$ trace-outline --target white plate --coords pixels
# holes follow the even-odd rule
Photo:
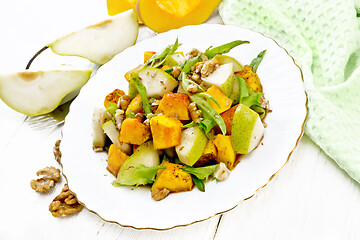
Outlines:
[[[63,172],[67,178],[70,189],[76,193],[79,199],[89,210],[94,212],[107,221],[115,222],[123,226],[130,226],[136,228],[167,229],[177,226],[182,226],[207,219],[217,214],[225,212],[233,208],[245,199],[250,197],[260,188],[266,185],[273,175],[277,173],[287,161],[303,133],[303,126],[307,113],[307,98],[304,90],[301,72],[287,52],[271,39],[251,30],[227,25],[204,24],[196,26],[189,26],[167,32],[141,42],[127,49],[99,69],[98,73],[84,86],[76,100],[72,103],[69,115],[66,118],[61,145]],[[157,51],[175,42],[176,36],[182,44],[179,50],[186,52],[195,47],[203,51],[210,46],[217,46],[235,40],[249,40],[251,44],[243,44],[230,51],[229,55],[235,58],[243,65],[248,64],[263,50],[267,49],[265,56],[258,69],[258,74],[261,80],[265,96],[269,100],[272,111],[266,118],[267,127],[262,143],[256,150],[242,159],[226,181],[222,182],[213,181],[206,183],[206,193],[195,189],[189,192],[172,194],[160,202],[152,200],[149,189],[145,187],[113,187],[111,183],[115,178],[106,170],[107,158],[106,153],[95,153],[92,149],[92,141],[91,122],[94,106],[102,106],[105,95],[116,88],[127,90],[129,85],[123,76],[126,72],[142,63],[144,50]]]

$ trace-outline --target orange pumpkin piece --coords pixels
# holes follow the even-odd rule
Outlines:
[[[118,148],[115,145],[111,144],[109,149],[108,156],[108,161],[107,170],[116,177],[120,168],[125,161],[128,157],[129,156],[124,153]]]
[[[150,138],[150,131],[149,127],[148,127],[139,121],[134,118],[128,118],[123,121],[118,139],[121,142],[123,142],[131,144],[140,145],[145,142]]]
[[[126,94],[125,93],[125,92],[121,90],[117,89],[114,90],[114,91],[110,93],[106,96],[104,101],[104,105],[106,109],[110,106],[109,102],[111,102],[117,104],[120,97]]]
[[[216,159],[217,162],[224,162],[229,170],[233,170],[234,169],[234,165],[236,158],[236,154],[233,148],[232,144],[232,140],[231,136],[229,136],[220,134],[215,137],[214,143],[217,149],[218,153]]]
[[[156,52],[150,51],[145,51],[144,54],[144,63],[146,63],[155,53],[156,55]]]
[[[171,116],[175,116],[180,120],[189,120],[190,118],[188,110],[188,107],[190,103],[190,99],[188,95],[183,93],[175,93],[169,92],[165,94],[161,100],[160,103],[156,112],[159,113],[163,113],[164,115]]]
[[[231,131],[233,119],[234,114],[238,105],[236,105],[226,111],[220,114],[224,121],[226,126],[226,130],[227,130],[226,134],[229,135],[231,134]]]
[[[254,92],[258,92],[262,93],[262,86],[259,78],[257,74],[253,72],[253,70],[251,66],[247,65],[245,65],[243,70],[239,72],[236,72],[236,74],[243,78],[247,84]]]
[[[138,15],[143,22],[151,29],[157,32],[164,32],[173,29],[179,28],[186,25],[195,25],[203,23],[213,12],[219,4],[220,4],[221,0],[137,0],[137,11]]]
[[[220,106],[220,109],[218,106],[214,101],[210,100],[207,101],[210,103],[210,104],[219,114],[227,110],[231,107],[232,101],[232,100],[225,95],[217,86],[213,85],[204,93],[206,93],[210,95],[217,100]]]
[[[166,166],[166,168],[159,170],[155,181],[151,188],[152,196],[155,200],[160,200],[167,196],[168,193],[173,192],[177,192],[190,191],[193,187],[193,183],[191,175],[188,173],[183,171],[182,169],[184,166],[177,164],[171,163],[167,161],[163,161],[160,166]],[[154,195],[164,190],[168,190],[162,197],[158,195]]]
[[[153,139],[154,148],[157,149],[164,149],[174,147],[180,144],[181,140],[181,130],[183,125],[182,124],[179,120],[173,117],[169,117],[164,115],[161,115],[153,117],[150,120],[150,126]]]
[[[142,102],[140,94],[137,94],[131,101],[128,106],[126,110],[126,116],[128,116],[130,111],[131,111],[136,114],[137,113],[138,113],[143,111],[142,106]]]

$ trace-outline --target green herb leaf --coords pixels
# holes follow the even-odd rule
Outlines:
[[[132,80],[135,86],[141,97],[142,103],[142,107],[146,115],[152,113],[151,108],[150,102],[149,101],[147,97],[146,90],[145,86],[140,82],[138,73],[131,73]]]
[[[206,97],[200,93],[195,94],[191,94],[187,91],[188,81],[187,77],[185,73],[183,73],[183,79],[181,82],[183,88],[186,93],[190,98],[192,102],[196,102],[198,108],[202,111],[202,116],[203,120],[204,121],[200,122],[199,127],[204,130],[205,134],[209,137],[211,137],[209,133],[214,126],[219,125],[219,126],[221,130],[224,135],[226,134],[226,127],[225,123],[223,119],[209,103],[206,99]]]
[[[191,175],[194,182],[196,186],[200,191],[205,192],[205,186],[203,180],[202,180],[198,178],[194,175]]]
[[[209,133],[212,128],[217,125],[219,125],[220,129],[225,136],[226,132],[226,126],[223,119],[209,103],[205,98],[198,94],[193,94],[195,95],[189,95],[191,100],[194,102],[196,102],[197,106],[202,112],[203,121],[202,121],[199,126],[201,127],[203,126],[207,127],[204,129],[206,135],[210,137]]]
[[[116,180],[112,181],[112,185],[116,187],[124,185],[132,185],[136,185],[136,186],[149,184],[154,182],[158,170],[160,169],[164,169],[167,167],[165,166],[161,166],[147,167],[142,164],[135,168],[135,169],[131,175],[132,176],[127,179],[128,184],[121,184]]]
[[[156,68],[162,65],[165,61],[167,56],[170,55],[174,54],[175,52],[181,44],[178,43],[178,37],[173,45],[170,45],[166,47],[166,48],[161,51],[154,54],[142,67],[143,68],[147,67],[149,64],[151,68],[152,67]]]
[[[240,89],[240,93],[239,100],[240,104],[241,102],[244,97],[248,97],[249,95],[249,89],[247,84],[245,80],[241,77],[237,75],[236,74],[237,80],[239,81]]]
[[[254,73],[256,73],[257,69],[263,58],[266,51],[265,49],[264,51],[260,52],[256,58],[252,60],[252,63],[251,61],[250,65],[252,68]]]
[[[186,167],[181,169],[186,172],[196,176],[199,180],[200,179],[204,180],[203,179],[207,180],[209,176],[215,173],[216,169],[217,169],[219,164],[214,165],[202,167]]]
[[[262,95],[261,93],[257,92],[258,93],[253,93],[249,96],[242,98],[242,99],[241,103],[245,105],[250,108],[250,107],[255,106],[259,106],[259,107],[261,106],[260,99],[260,98]]]
[[[251,106],[251,109],[258,113],[260,117],[260,119],[264,119],[264,118],[266,114],[266,110],[263,108],[259,106]]]
[[[198,87],[198,92],[203,92],[206,90],[198,84],[192,80],[187,78],[185,73],[181,73],[184,75],[181,77],[183,82],[185,85],[182,86],[185,87],[183,86],[187,87],[185,88],[187,92],[188,86],[188,85],[192,84]]]
[[[182,80],[183,78],[183,73],[187,74],[191,71],[191,67],[193,67],[196,63],[201,61],[201,59],[199,55],[198,57],[194,57],[190,59],[185,62],[182,68],[182,70],[179,76],[179,80]]]
[[[182,126],[182,128],[187,128],[199,125],[193,121],[187,124]]]
[[[250,43],[249,41],[245,41],[237,40],[232,42],[213,48],[212,47],[212,46],[207,49],[206,50],[204,53],[210,60],[212,58],[219,54],[222,54],[227,53],[233,48],[239,45],[243,44]]]
[[[200,93],[197,95],[205,96],[203,97],[209,101],[210,100],[214,102],[219,108],[221,108],[220,103],[212,96],[206,93]]]
[[[109,104],[109,108],[108,106],[107,111],[113,116],[115,115],[117,108],[118,110],[117,104],[116,104],[112,102],[108,102]]]
[[[131,118],[135,118],[136,116],[136,114],[130,110],[129,109],[128,116],[126,117]]]

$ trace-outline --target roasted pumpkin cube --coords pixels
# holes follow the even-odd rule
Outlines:
[[[253,70],[251,66],[247,65],[245,65],[243,70],[239,72],[235,73],[238,75],[242,77],[250,88],[255,92],[259,92],[262,93],[262,86],[259,78],[257,74],[253,72]]]
[[[190,103],[190,99],[188,95],[183,93],[175,93],[169,92],[165,94],[160,102],[160,103],[156,112],[159,113],[163,113],[164,115],[177,117],[180,120],[189,120],[190,118],[188,110],[188,107]]]
[[[151,189],[151,194],[154,200],[160,200],[167,196],[171,192],[177,192],[190,191],[193,187],[193,183],[191,175],[188,173],[183,171],[182,169],[184,166],[182,165],[171,163],[167,161],[163,161],[160,166],[166,166],[166,168],[159,170],[157,174],[156,179]]]
[[[137,94],[131,101],[126,110],[126,116],[128,116],[130,111],[131,111],[136,114],[136,113],[143,112],[142,106],[142,102],[140,94]]]
[[[109,102],[111,102],[117,104],[120,97],[126,94],[125,93],[125,92],[121,90],[117,89],[114,90],[114,91],[110,93],[105,97],[104,104],[105,108],[108,108],[110,106]]]
[[[140,145],[145,142],[150,138],[150,131],[149,127],[134,118],[126,118],[122,123],[120,132],[118,140],[121,142],[129,143],[130,144]]]
[[[167,65],[163,65],[161,68],[162,70],[166,70],[171,68],[171,66]]]
[[[209,165],[217,162],[215,160],[217,157],[217,153],[218,155],[217,149],[214,142],[215,138],[216,137],[211,137],[213,138],[208,139],[208,141],[205,148],[203,153],[196,163],[195,162],[194,167]]]
[[[164,149],[173,147],[179,145],[181,141],[181,135],[182,123],[177,119],[176,118],[163,115],[159,115],[159,116],[152,117],[150,120],[150,126],[153,139],[154,148],[157,149]]]
[[[137,72],[141,69],[142,65],[139,65],[139,66],[131,70],[126,73],[125,74],[124,76],[128,82],[130,82],[132,77],[131,78],[131,73],[136,72]]]
[[[226,133],[227,135],[231,135],[231,131],[233,119],[234,114],[238,105],[235,105],[226,111],[220,114],[223,119],[226,126]]]
[[[216,159],[218,163],[222,162],[226,164],[228,169],[232,170],[234,168],[234,164],[236,159],[236,154],[233,148],[231,136],[229,136],[221,134],[217,135],[214,141],[214,143],[217,149],[218,153],[218,154]]]
[[[214,101],[210,100],[208,100],[209,103],[219,114],[227,110],[231,107],[232,101],[232,100],[225,95],[217,86],[213,85],[204,93],[206,93],[210,95],[217,100],[220,106],[220,109],[218,106]]]
[[[115,145],[111,144],[109,149],[108,156],[108,161],[107,170],[116,177],[120,168],[125,161],[128,157],[129,156],[124,153],[118,148]]]
[[[144,54],[144,63],[146,63],[155,53],[156,55],[156,52],[150,51],[145,51]]]

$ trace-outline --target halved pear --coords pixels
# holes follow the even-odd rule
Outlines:
[[[234,81],[234,74],[233,65],[232,63],[228,63],[223,65],[222,65],[207,77],[202,79],[205,86],[211,87],[213,85],[217,86],[220,89],[225,93],[228,98],[231,95],[233,87]]]
[[[161,97],[166,93],[172,91],[179,84],[178,81],[164,71],[160,69],[156,68],[143,68],[139,73],[139,79],[146,88],[147,97]]]
[[[234,114],[233,118],[231,134],[234,151],[239,154],[246,154],[252,151],[256,147],[257,147],[261,140],[264,133],[264,127],[259,116],[256,112],[252,110],[248,107],[240,103]]]
[[[204,151],[205,148],[208,140],[204,132],[197,126],[193,126],[186,129],[182,131],[181,136],[181,141],[180,145],[176,146],[175,149],[180,161],[183,163],[191,166],[195,164],[201,156]]]
[[[225,55],[216,55],[215,57],[218,62],[222,65],[229,63],[231,63],[233,64],[233,68],[234,72],[238,72],[243,70],[244,69],[242,65],[235,59],[229,56]]]
[[[135,43],[137,38],[139,26],[138,27],[137,17],[132,9],[114,16],[114,17],[94,25],[92,25],[78,31],[62,37],[47,45],[49,47],[56,53],[60,55],[78,56],[83,57],[97,64],[103,65],[114,57],[114,56]]]
[[[6,74],[0,74],[0,98],[10,107],[19,112],[30,116],[41,115],[52,111],[59,106],[65,96],[84,85],[89,79],[92,72],[91,68],[66,68],[61,70],[29,71]]]

